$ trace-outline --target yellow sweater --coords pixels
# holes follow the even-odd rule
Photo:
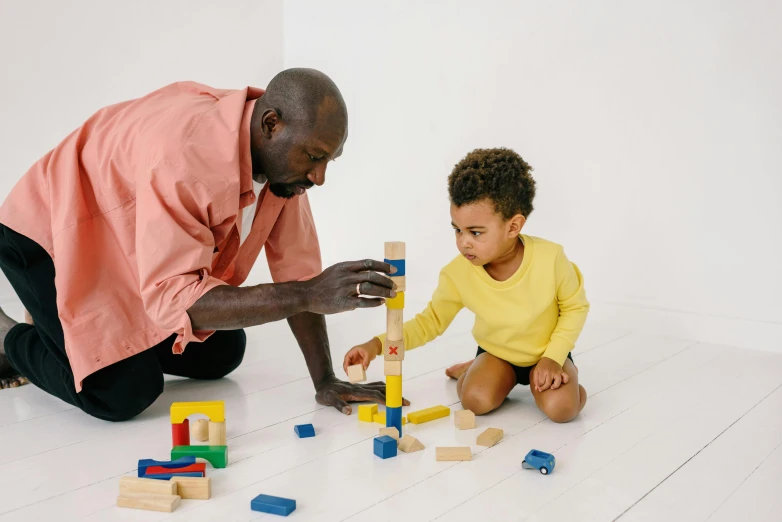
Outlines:
[[[460,310],[465,307],[474,313],[476,317],[472,333],[478,345],[488,352],[517,366],[533,366],[543,357],[547,357],[562,365],[581,332],[589,309],[581,274],[577,266],[569,261],[560,245],[536,237],[521,235],[525,250],[522,263],[516,273],[506,281],[497,281],[490,277],[482,266],[475,266],[460,254],[440,271],[438,286],[425,310],[404,324],[405,350],[414,349],[442,335]],[[384,343],[385,334],[378,339]]]

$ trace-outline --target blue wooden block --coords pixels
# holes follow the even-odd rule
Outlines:
[[[396,427],[401,438],[402,434],[402,407],[386,407],[386,427]]]
[[[192,456],[186,456],[175,460],[169,461],[158,461],[151,459],[140,459],[138,462],[138,477],[145,477],[147,468],[151,466],[161,466],[167,468],[176,468],[183,467],[195,464],[196,459]]]
[[[397,456],[397,441],[391,437],[386,435],[374,438],[374,454],[383,459],[385,459]]]
[[[173,477],[203,477],[205,474],[198,472],[183,472],[179,473],[161,474],[144,475],[143,478],[165,480],[169,480]]]
[[[393,266],[397,268],[397,272],[388,275],[395,277],[401,276],[405,276],[405,259],[399,260],[394,260],[384,259],[384,262]]]
[[[306,438],[315,436],[315,432],[314,428],[312,424],[305,424],[303,425],[296,425],[294,429],[299,438]]]
[[[254,498],[251,502],[251,509],[255,511],[274,514],[283,516],[287,516],[296,509],[296,502],[295,500],[261,494]]]

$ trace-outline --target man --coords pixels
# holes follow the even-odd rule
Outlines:
[[[371,260],[338,264],[321,272],[320,252],[306,189],[323,185],[328,162],[340,156],[348,134],[347,108],[337,87],[327,76],[315,70],[293,69],[278,74],[264,91],[252,88],[235,91],[219,90],[193,83],[173,84],[139,99],[103,108],[34,165],[15,187],[0,210],[0,265],[30,315],[30,324],[17,324],[0,310],[0,376],[6,384],[19,384],[19,376],[91,415],[110,421],[128,420],[146,409],[162,393],[164,373],[199,379],[219,379],[234,370],[243,358],[246,340],[243,328],[286,318],[304,354],[319,403],[350,413],[349,401],[384,401],[383,384],[353,385],[337,380],[332,369],[324,315],[383,304],[383,298],[395,296],[393,281],[377,272],[392,273],[389,264]],[[240,288],[264,246],[274,283]]]

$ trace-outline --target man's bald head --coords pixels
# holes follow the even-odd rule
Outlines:
[[[328,76],[314,69],[300,68],[296,68],[283,71],[275,76],[270,82],[264,95],[260,100],[265,108],[276,110],[284,122],[295,123],[315,124],[324,118],[335,123],[347,123],[347,111],[344,100],[338,88]]]

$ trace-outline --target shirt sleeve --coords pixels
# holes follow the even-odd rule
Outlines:
[[[431,300],[425,309],[403,325],[403,334],[406,351],[419,347],[435,339],[444,333],[455,317],[464,306],[457,288],[449,274],[443,269],[440,274],[438,285],[434,292]],[[386,333],[377,336],[381,343],[385,343]]]
[[[136,204],[136,255],[139,277],[140,292],[146,313],[161,329],[178,334],[173,349],[174,353],[181,353],[189,342],[204,342],[214,331],[194,331],[187,310],[208,291],[226,283],[210,276],[215,243],[213,234],[210,228],[215,214],[212,195],[207,186],[195,177],[164,168],[152,170],[137,179]]]
[[[272,278],[275,283],[283,282],[308,280],[322,273],[321,253],[314,220],[306,193],[295,197],[286,201],[268,237],[265,245],[267,261]]]
[[[559,309],[559,319],[543,356],[551,359],[563,366],[569,352],[573,349],[585,323],[590,306],[587,300],[584,286],[583,277],[577,266],[569,261],[564,252],[560,250],[555,261],[555,273],[557,288],[557,301]]]

